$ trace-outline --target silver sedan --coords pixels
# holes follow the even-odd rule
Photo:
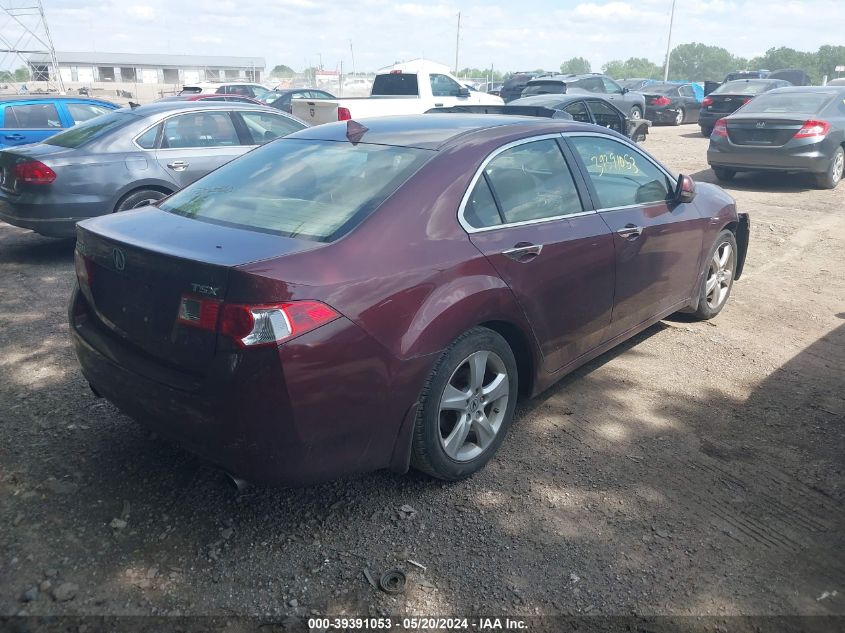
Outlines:
[[[68,237],[75,235],[75,223],[80,220],[146,205],[179,190],[220,166],[257,146],[306,127],[303,122],[276,109],[251,104],[161,102],[132,108],[125,108],[97,117],[39,143],[0,150],[0,220],[49,236]]]

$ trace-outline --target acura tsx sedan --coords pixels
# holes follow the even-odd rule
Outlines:
[[[79,222],[75,260],[78,281],[69,306],[73,346],[92,389],[134,418],[243,479],[291,486],[384,467],[402,473],[412,466],[435,477],[454,481],[480,470],[500,447],[513,420],[517,398],[539,393],[577,367],[677,310],[708,320],[722,310],[743,268],[748,242],[749,219],[719,187],[674,174],[624,136],[598,126],[562,120],[495,115],[447,114],[367,119],[313,127],[261,146],[152,206]]]

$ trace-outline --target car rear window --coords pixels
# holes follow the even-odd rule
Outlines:
[[[118,111],[102,115],[79,124],[65,131],[50,137],[42,142],[52,145],[70,148],[79,147],[109,132],[120,128],[138,119],[133,115]]]
[[[229,163],[162,202],[160,208],[171,213],[203,221],[284,236],[322,242],[334,241],[357,226],[435,153],[431,150],[357,143],[295,139],[282,139],[263,146]]]
[[[791,93],[777,93],[764,94],[748,103],[743,109],[742,113],[788,113],[815,114],[820,112],[837,96],[837,92]]]
[[[567,86],[566,83],[559,81],[531,81],[523,90],[521,96],[525,97],[526,96],[546,94],[565,94]]]
[[[417,74],[395,73],[376,75],[371,91],[371,95],[376,96],[417,96],[419,93]]]
[[[750,95],[757,95],[766,91],[772,87],[772,82],[764,80],[742,80],[727,82],[716,89],[710,94],[727,94]]]

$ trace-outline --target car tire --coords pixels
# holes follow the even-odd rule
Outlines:
[[[704,264],[705,270],[700,284],[697,308],[693,314],[693,318],[701,320],[709,320],[719,314],[728,301],[734,280],[738,258],[738,252],[736,239],[733,233],[727,229],[720,232],[709,252]]]
[[[736,175],[736,171],[730,169],[719,167],[712,167],[712,168],[717,179],[722,182],[728,182],[733,180]]]
[[[630,115],[631,119],[635,120],[639,120],[643,118],[643,114],[641,109],[637,106],[633,106],[630,111]]]
[[[828,189],[835,189],[843,177],[843,171],[845,171],[845,150],[841,146],[836,149],[830,163],[828,169],[825,173],[817,175],[816,180],[819,188]]]
[[[683,108],[679,108],[674,120],[673,121],[673,126],[680,126],[684,123],[685,119],[685,112]]]
[[[499,448],[513,420],[518,390],[517,364],[510,346],[501,335],[487,328],[475,327],[457,338],[439,357],[422,391],[412,442],[411,466],[438,479],[455,481],[468,477],[485,466]]]
[[[700,128],[702,136],[708,138],[711,136],[713,129],[712,127],[707,127],[701,126]]]
[[[169,195],[161,191],[152,189],[143,189],[128,193],[117,204],[114,210],[116,212],[120,212],[141,207],[158,201]]]

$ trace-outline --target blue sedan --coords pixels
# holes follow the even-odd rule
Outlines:
[[[13,96],[0,96],[0,148],[9,147],[39,142],[67,128],[118,108],[118,105],[102,100],[78,97],[52,95],[48,96],[17,95]]]

